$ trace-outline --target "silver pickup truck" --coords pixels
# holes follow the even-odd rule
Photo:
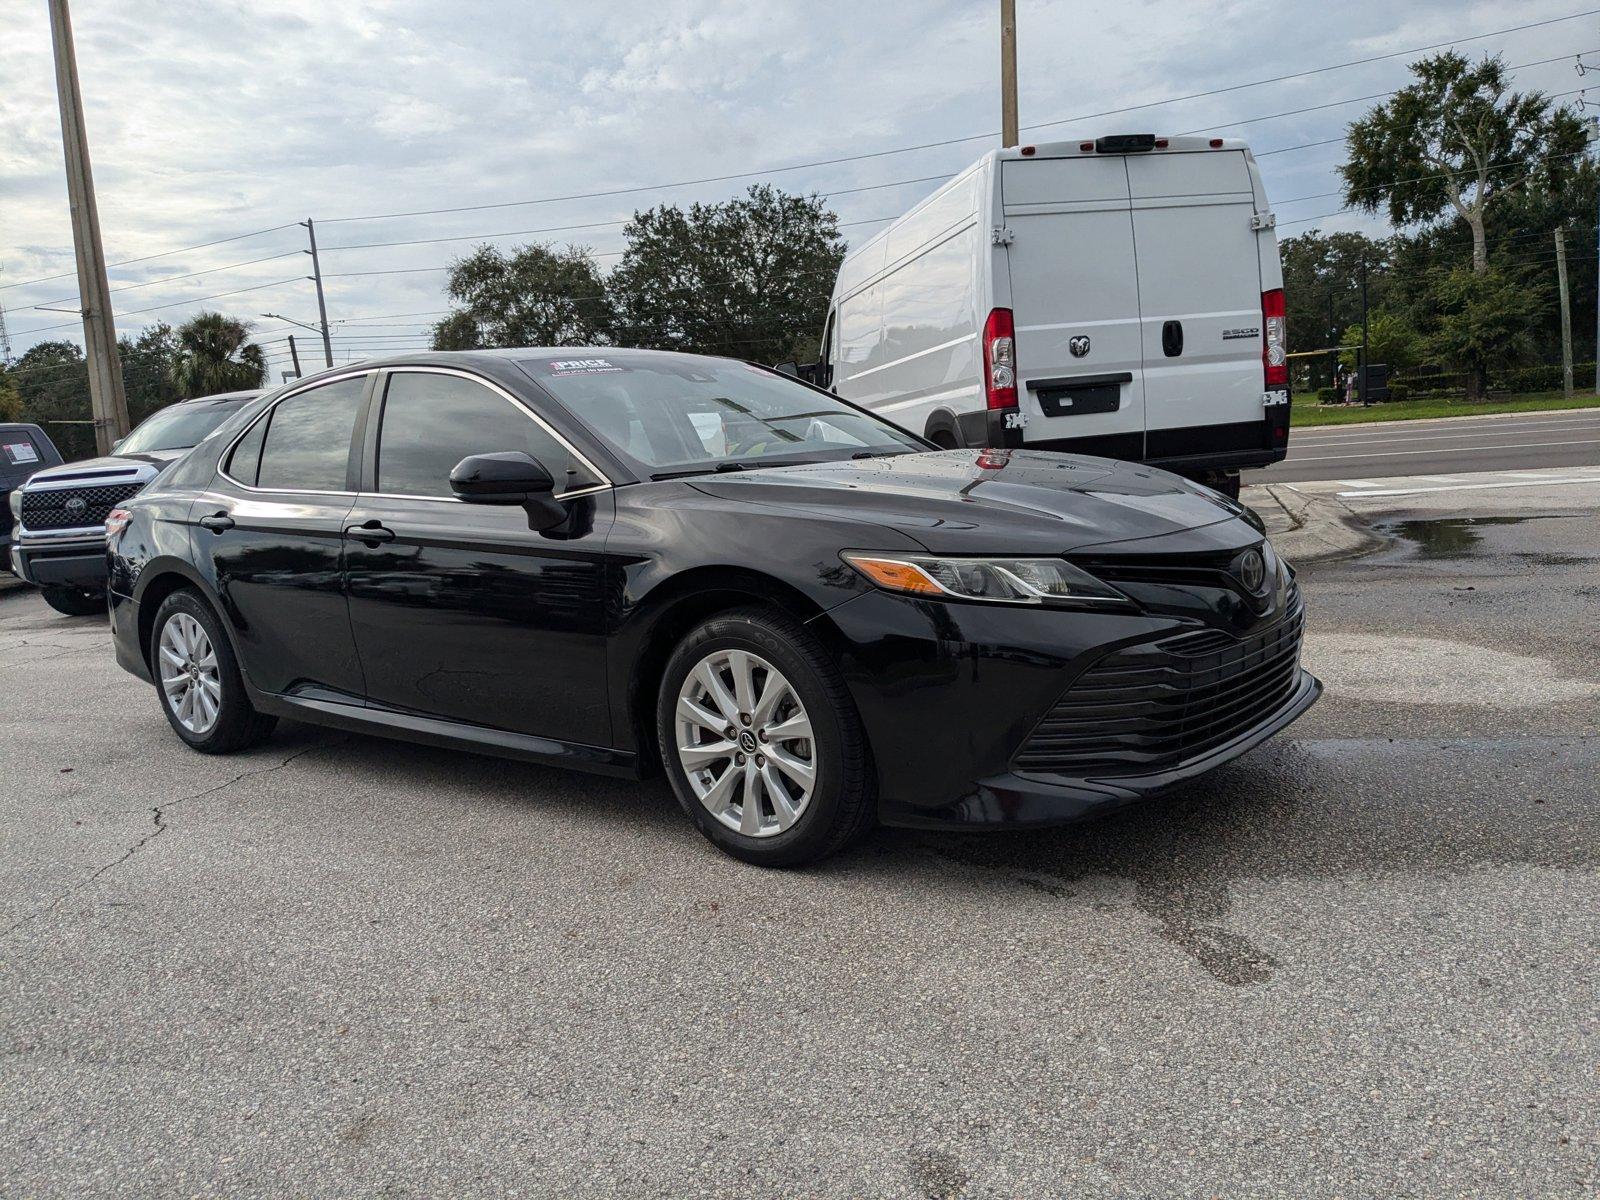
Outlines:
[[[104,611],[106,600],[105,519],[113,508],[142,489],[160,470],[198,444],[230,414],[261,393],[254,390],[226,393],[176,403],[154,413],[116,444],[111,455],[37,470],[10,494],[10,510],[13,520],[10,569],[21,578],[40,587],[45,601],[58,611],[75,616]]]

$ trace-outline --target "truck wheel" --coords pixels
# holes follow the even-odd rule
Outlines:
[[[106,615],[107,599],[104,593],[69,587],[52,586],[41,588],[41,594],[47,604],[61,614],[72,616]]]

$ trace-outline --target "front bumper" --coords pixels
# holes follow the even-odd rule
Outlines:
[[[1008,772],[976,782],[959,799],[935,809],[892,803],[880,806],[880,818],[887,824],[918,828],[945,829],[1002,825],[1013,828],[1049,827],[1097,816],[1136,801],[1151,798],[1237,758],[1284,729],[1312,706],[1322,693],[1323,684],[1301,668],[1296,688],[1287,700],[1264,721],[1232,741],[1178,767],[1153,774],[1097,779],[1028,772]]]
[[[1090,667],[1114,652],[1207,628],[1191,617],[1132,611],[1046,609],[931,602],[874,591],[832,609],[826,615],[836,654],[868,736],[878,777],[879,817],[885,824],[920,828],[1035,827],[1075,821],[1166,790],[1239,756],[1284,728],[1308,709],[1321,693],[1321,683],[1293,663],[1280,699],[1220,744],[1211,744],[1176,762],[1071,776],[1019,768],[1016,759],[1041,720]],[[1254,633],[1279,627],[1286,609],[1262,613]]]
[[[16,531],[10,550],[11,571],[24,580],[39,587],[62,586],[94,591],[105,590],[107,575],[106,544],[103,529],[98,528],[88,531],[74,530],[52,535]]]

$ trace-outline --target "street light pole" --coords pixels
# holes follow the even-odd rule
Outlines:
[[[294,335],[287,335],[288,347],[290,352],[295,374],[298,379],[304,376],[302,370]]]
[[[1015,147],[1019,142],[1017,88],[1015,0],[1001,0],[1001,75],[1002,107],[1002,147]]]
[[[130,425],[113,317],[89,154],[71,24],[66,0],[48,0],[79,292],[88,369],[90,400],[97,450],[107,455],[113,443],[128,433]]]
[[[309,218],[301,224],[308,230],[309,250],[313,263],[313,280],[315,284],[322,338],[325,352],[325,366],[331,368],[333,364],[323,285],[313,220]]]

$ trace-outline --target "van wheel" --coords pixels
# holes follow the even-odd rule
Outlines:
[[[277,718],[257,712],[250,702],[230,644],[215,613],[197,592],[182,588],[165,598],[157,612],[152,629],[151,665],[162,707],[175,733],[191,748],[206,754],[227,754],[253,746],[269,736]]]
[[[872,826],[876,818],[876,795],[864,730],[836,666],[811,633],[782,613],[752,606],[713,616],[688,634],[675,650],[663,674],[657,709],[657,733],[662,759],[680,804],[706,837],[731,856],[756,865],[786,868],[816,861],[843,848]]]
[[[108,600],[105,593],[69,587],[52,586],[41,588],[42,599],[57,612],[71,616],[105,615]]]
[[[941,450],[955,449],[957,444],[952,434],[942,430],[931,434],[929,439]]]

